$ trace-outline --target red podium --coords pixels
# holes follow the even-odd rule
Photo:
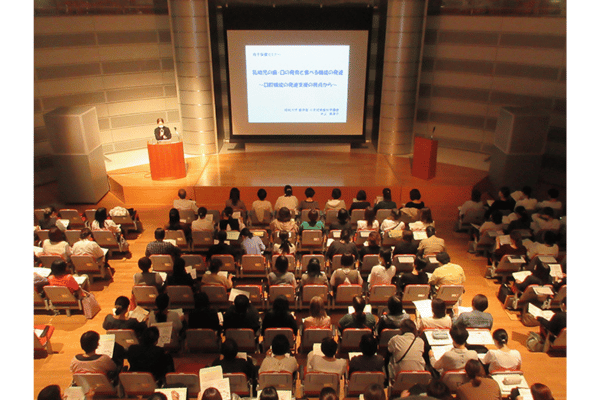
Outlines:
[[[414,144],[412,171],[412,175],[419,178],[427,180],[435,177],[436,171],[438,141],[419,137],[415,137]]]
[[[151,174],[152,180],[170,180],[184,178],[186,174],[183,146],[183,142],[178,142],[163,141],[155,143],[147,142]]]

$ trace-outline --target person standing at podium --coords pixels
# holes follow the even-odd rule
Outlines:
[[[167,140],[171,139],[172,136],[169,128],[164,125],[164,121],[162,118],[158,118],[157,121],[157,126],[154,131],[155,136],[157,141],[163,140]]]

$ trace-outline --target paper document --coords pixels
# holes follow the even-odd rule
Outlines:
[[[155,323],[151,325],[157,327],[159,331],[159,337],[158,341],[157,346],[162,347],[167,344],[171,342],[173,326],[173,322],[165,322],[163,323]]]
[[[360,352],[349,352],[348,355],[349,358],[347,359],[351,360],[354,357],[362,355],[362,353]]]
[[[112,358],[114,349],[115,341],[115,334],[105,334],[100,336],[99,344],[96,350],[96,354],[104,354]]]
[[[554,312],[550,310],[543,310],[529,302],[528,307],[528,312],[537,318],[537,317],[541,317],[549,321],[554,315]]]
[[[34,272],[39,274],[41,276],[46,278],[50,275],[51,271],[51,269],[50,268],[34,267]]]
[[[333,230],[332,233],[332,237],[335,238],[340,238],[341,236],[341,230]]]
[[[440,359],[445,353],[453,348],[452,344],[448,345],[439,345],[431,346],[431,349],[433,353],[434,362]]]
[[[137,306],[134,310],[129,313],[129,318],[134,318],[139,322],[143,322],[148,314],[149,314],[149,311],[148,311],[143,308],[139,306]]]
[[[553,290],[549,287],[543,286],[537,286],[533,288],[534,293],[537,295],[552,295],[554,294]]]
[[[366,304],[364,309],[364,313],[369,314],[373,313],[372,312],[372,308],[370,304]],[[349,314],[353,314],[355,311],[355,310],[353,306],[349,306],[348,308],[348,312]]]
[[[433,317],[433,313],[431,307],[432,300],[430,299],[425,299],[423,300],[412,301],[415,305],[416,309],[419,313],[422,319],[423,318],[429,318]]]
[[[235,241],[239,239],[240,233],[239,231],[227,231],[227,240],[231,240]]]
[[[183,387],[179,388],[159,388],[155,389],[155,392],[159,393],[163,393],[167,398],[169,400],[186,400],[187,398],[187,389],[186,387]]]
[[[413,236],[415,240],[422,240],[427,239],[427,236],[426,231],[413,231]]]
[[[232,288],[230,292],[229,299],[229,301],[233,302],[237,296],[238,295],[244,295],[250,299],[250,293],[245,291],[240,290],[235,288]]]
[[[494,341],[491,332],[487,329],[467,329],[469,336],[467,340],[467,344],[474,345],[493,345]]]
[[[499,235],[501,236],[497,236],[497,240],[500,245],[510,245],[510,235]]]
[[[162,277],[160,278],[164,281],[162,282],[166,282],[168,275],[166,272],[158,272],[158,274]]]
[[[371,232],[372,231],[367,230],[363,230],[359,232],[360,236],[360,237],[364,238],[368,238]]]
[[[199,370],[200,392],[198,398],[202,398],[202,395],[205,390],[210,387],[213,387],[219,391],[223,400],[230,400],[231,397],[229,379],[227,378],[223,378],[222,366],[216,366],[214,367],[203,368]]]
[[[562,269],[560,264],[549,264],[550,270],[550,275],[553,277],[558,278],[562,278],[564,274],[563,275]]]
[[[64,394],[63,399],[68,400],[85,400],[85,393],[83,387],[75,386],[72,386],[65,388],[63,394]]]
[[[511,256],[513,255],[509,256],[508,255],[508,259],[511,264],[522,264],[526,263],[525,259],[521,256]]]
[[[554,257],[550,256],[539,256],[538,259],[540,262],[549,264],[552,263],[557,263],[556,259]]]
[[[519,271],[517,272],[513,272],[512,275],[515,280],[518,283],[522,283],[530,274],[531,276],[531,271]]]
[[[194,280],[197,279],[197,270],[192,266],[187,266],[186,265],[185,270]]]

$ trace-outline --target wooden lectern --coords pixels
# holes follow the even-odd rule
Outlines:
[[[186,173],[183,145],[182,141],[177,142],[164,141],[155,143],[147,142],[151,174],[152,180],[170,180],[184,178]]]
[[[437,150],[438,142],[435,140],[419,137],[415,137],[414,146],[412,168],[412,175],[418,178],[427,180],[435,177],[436,172],[437,154]]]

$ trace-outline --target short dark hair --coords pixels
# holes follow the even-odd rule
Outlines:
[[[502,223],[503,214],[502,213],[500,210],[494,210],[491,215],[491,220],[493,223],[497,225]]]
[[[364,334],[361,338],[359,345],[360,351],[366,356],[373,356],[377,352],[378,344],[376,338],[371,334]]]
[[[56,276],[62,276],[67,274],[67,265],[65,261],[63,260],[54,260],[51,265],[51,275]]]
[[[246,295],[242,294],[238,294],[235,298],[234,300],[234,304],[235,310],[237,313],[245,313],[250,305],[249,300],[249,299]]]
[[[86,331],[80,338],[80,344],[85,353],[91,352],[97,349],[99,344],[100,336],[97,332],[93,331]]]
[[[156,308],[160,311],[165,310],[168,308],[170,300],[169,295],[166,293],[161,293],[156,297],[155,302]]]
[[[138,266],[143,272],[147,272],[151,268],[152,262],[150,258],[148,257],[141,257],[138,261]]]
[[[289,267],[289,263],[288,258],[284,255],[280,255],[276,258],[275,263],[275,270],[282,274],[287,272]]]
[[[400,323],[398,327],[401,330],[402,334],[407,333],[412,333],[416,335],[417,331],[416,325],[414,321],[413,321],[409,318],[404,318]]]
[[[238,346],[234,339],[228,338],[226,338],[223,342],[221,346],[221,353],[226,360],[232,360],[236,358],[238,351]]]
[[[60,387],[57,385],[49,385],[45,387],[38,393],[37,400],[62,400]]]
[[[225,230],[221,230],[217,232],[217,240],[220,242],[225,242],[223,241],[227,240],[227,232]]]
[[[319,400],[338,400],[338,396],[336,390],[332,387],[326,386],[321,389],[319,396]]]
[[[259,400],[279,400],[279,397],[276,388],[273,386],[267,386],[262,390],[260,395]]]
[[[308,217],[311,222],[316,222],[319,218],[319,211],[315,209],[311,209],[308,213]]]
[[[271,345],[272,351],[274,355],[283,355],[290,352],[290,343],[287,337],[286,336],[282,334],[277,334],[273,339]]]
[[[91,236],[93,237],[92,232],[89,228],[82,228],[80,234],[80,239],[85,239]]]
[[[443,318],[446,314],[446,305],[444,301],[444,300],[437,298],[432,300],[431,305],[433,316],[436,318]]]
[[[480,191],[476,189],[473,189],[471,193],[471,200],[474,202],[478,202],[481,200],[481,196],[482,196]]]
[[[435,235],[436,233],[435,227],[431,226],[427,226],[426,229],[426,234],[428,238]]]
[[[421,195],[419,190],[417,189],[412,189],[411,191],[410,189],[409,196],[410,200],[419,200],[421,199]]]
[[[168,400],[168,398],[164,393],[158,392],[154,392],[156,393],[152,393],[147,399],[148,400]]]
[[[552,246],[556,244],[557,238],[555,232],[549,230],[545,232],[544,233],[544,237],[543,237],[545,245],[546,244]]]
[[[65,240],[65,235],[63,231],[61,231],[57,226],[53,226],[49,228],[48,237],[51,242],[60,242]]]
[[[155,229],[154,236],[157,241],[158,240],[163,240],[165,237],[166,232],[165,231],[163,228],[159,227]]]
[[[441,252],[436,255],[436,259],[440,264],[444,265],[450,263],[451,260],[449,254],[446,252]]]
[[[315,194],[315,192],[313,188],[311,187],[307,187],[309,188],[306,188],[304,193],[307,198],[312,198]]]
[[[145,329],[142,333],[140,340],[140,344],[145,347],[149,347],[155,345],[157,342],[160,336],[158,328],[155,326],[150,326]]]
[[[416,258],[415,256],[414,265],[416,270],[418,271],[422,271],[427,267],[428,263],[424,258],[417,256]]]
[[[450,335],[453,341],[457,343],[459,345],[464,345],[466,342],[468,338],[469,334],[466,328],[461,324],[456,324],[458,325],[453,325],[450,330]]]
[[[178,197],[181,199],[185,199],[186,195],[187,195],[186,190],[182,188],[183,189],[179,189],[178,193]]]
[[[326,337],[322,339],[321,346],[321,350],[325,356],[330,357],[334,357],[337,352],[338,347],[338,343],[331,337]]]
[[[364,400],[386,400],[386,396],[384,388],[380,384],[376,383],[374,383],[369,385],[366,389],[364,393]]]
[[[261,200],[263,200],[267,197],[267,193],[265,189],[264,188],[260,188],[257,193],[257,197]]]
[[[354,255],[350,253],[346,253],[342,255],[340,261],[342,266],[345,267],[350,267],[354,265]]]
[[[221,394],[218,389],[217,389],[213,387],[208,387],[204,392],[202,395],[201,400],[222,400],[222,398]]]
[[[385,200],[391,200],[391,189],[388,188],[384,188],[382,192],[383,198]]]
[[[360,190],[357,192],[356,199],[361,201],[365,201],[367,197],[366,194],[367,193],[363,190]]]
[[[482,294],[478,294],[473,297],[472,301],[472,305],[473,309],[477,310],[482,312],[486,310],[488,306],[488,300],[486,296]]]
[[[341,190],[338,188],[334,188],[332,191],[332,195],[333,199],[339,199],[341,196]]]
[[[400,296],[396,294],[389,297],[388,300],[387,304],[390,315],[399,315],[403,313],[403,311],[402,300]]]
[[[559,194],[559,193],[558,189],[554,188],[550,188],[547,193],[550,198],[558,198]]]

